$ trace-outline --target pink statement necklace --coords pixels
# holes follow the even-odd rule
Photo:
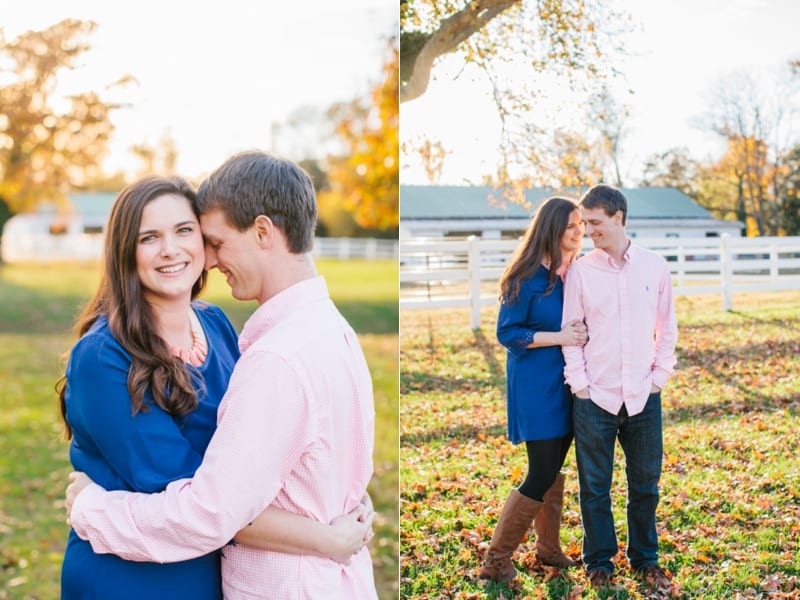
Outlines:
[[[184,362],[197,367],[201,366],[205,360],[208,350],[205,336],[199,321],[193,310],[190,310],[190,323],[192,339],[192,346],[188,349],[183,349],[176,346],[171,346],[170,350],[173,355],[179,358]]]

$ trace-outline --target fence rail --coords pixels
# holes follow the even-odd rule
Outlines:
[[[0,256],[5,263],[26,262],[93,261],[101,259],[103,251],[103,234],[65,234],[59,235],[30,233],[23,235],[6,235],[1,238]],[[398,258],[398,241],[394,239],[356,238],[315,238],[312,254],[315,258],[354,259],[377,260]]]
[[[716,238],[637,238],[635,242],[664,256],[671,268],[675,295],[720,294],[724,310],[733,310],[733,293],[800,289],[800,237],[782,237],[738,238],[725,234]],[[399,251],[400,269],[400,309],[471,308],[471,327],[479,328],[481,307],[497,304],[497,283],[512,252],[519,245],[519,240],[488,240],[473,237],[459,241],[422,241],[402,240]],[[587,238],[584,242],[585,252],[593,247]]]

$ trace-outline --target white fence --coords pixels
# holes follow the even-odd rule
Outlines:
[[[800,289],[800,237],[782,237],[738,238],[724,234],[717,238],[671,238],[635,239],[636,243],[660,253],[668,260],[672,272],[675,295],[720,294],[724,310],[733,310],[733,293],[743,292]],[[461,241],[425,241],[403,240],[400,246],[400,309],[417,309],[471,307],[471,327],[479,329],[481,307],[497,304],[497,283],[512,252],[520,240],[488,240],[472,237]],[[593,247],[587,237],[584,246],[585,251]]]
[[[103,234],[68,234],[55,235],[44,233],[27,233],[2,236],[1,260],[7,263],[26,262],[93,261],[101,259],[103,251]],[[376,260],[383,259],[398,259],[398,241],[394,239],[354,238],[315,238],[312,253],[315,258],[354,259]]]
[[[368,260],[389,259],[398,259],[398,239],[354,238],[314,238],[313,257],[336,258],[344,260],[349,259],[364,259]]]

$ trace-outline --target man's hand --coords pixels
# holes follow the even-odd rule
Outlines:
[[[66,497],[65,506],[67,514],[67,524],[71,524],[70,519],[71,511],[75,500],[82,490],[93,482],[84,472],[71,472],[68,477],[70,482],[66,489],[65,495]]]

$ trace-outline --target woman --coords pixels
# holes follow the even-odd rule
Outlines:
[[[509,581],[517,575],[511,557],[533,520],[537,535],[536,554],[543,564],[560,567],[572,567],[577,563],[563,553],[559,540],[564,481],[560,471],[572,441],[571,398],[563,377],[564,362],[561,350],[562,345],[582,345],[587,341],[584,323],[569,323],[562,328],[563,276],[580,251],[584,230],[581,214],[576,202],[553,196],[542,203],[500,279],[500,306],[497,327],[497,338],[507,349],[507,395],[508,435],[513,444],[525,441],[528,458],[528,474],[520,487],[513,490],[506,501],[486,555],[480,577],[496,581]]]
[[[75,325],[80,339],[71,351],[66,373],[57,385],[67,438],[71,439],[70,458],[75,470],[83,471],[106,489],[157,492],[176,479],[191,477],[200,463],[216,425],[217,409],[239,354],[237,332],[219,308],[195,300],[206,282],[204,245],[193,189],[180,178],[147,177],[122,190],[111,211],[105,245],[104,267],[100,286]],[[219,551],[188,561],[164,564],[125,561],[114,555],[93,553],[91,546],[71,531],[62,566],[62,599],[147,598],[186,598],[215,600],[221,598]],[[338,529],[271,508],[256,520],[280,518],[313,538],[335,543],[325,555],[340,554],[346,542],[341,536],[328,533]],[[287,548],[285,538],[277,550],[319,554],[319,546]],[[347,537],[361,528],[354,521]],[[266,531],[260,526],[246,529]],[[270,547],[270,539],[259,541]]]

